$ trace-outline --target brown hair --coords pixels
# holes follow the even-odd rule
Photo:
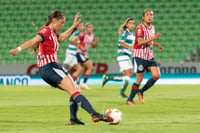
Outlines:
[[[90,22],[88,22],[84,25],[87,27],[90,25],[92,25],[92,23]]]
[[[151,9],[145,9],[143,13],[143,17],[147,11],[152,11],[153,13],[153,10]]]
[[[49,26],[52,22],[53,19],[56,18],[58,20],[64,17],[64,13],[58,10],[55,10],[57,11],[53,11],[49,16],[48,14],[47,23],[46,22],[45,26]],[[37,44],[35,44],[32,48],[35,55],[37,55],[39,47],[39,43]]]
[[[128,18],[120,27],[118,31],[119,36],[127,27],[126,26],[126,24],[131,20],[135,20],[132,18]]]

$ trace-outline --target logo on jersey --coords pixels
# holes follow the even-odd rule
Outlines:
[[[138,71],[143,71],[144,68],[143,65],[139,65],[138,69],[140,70]]]
[[[42,29],[41,33],[45,33],[46,31],[46,29]]]
[[[129,40],[133,40],[134,38],[134,36],[132,35],[128,35],[127,38]]]
[[[139,28],[137,31],[137,34],[141,34],[142,32],[141,28],[140,30]]]

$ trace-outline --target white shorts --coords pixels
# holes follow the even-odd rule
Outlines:
[[[70,66],[75,66],[73,65],[77,64],[77,59],[75,55],[67,54],[65,60],[64,59],[64,64],[66,64]]]
[[[123,61],[118,61],[119,66],[120,68],[120,72],[123,72],[124,70],[133,69],[132,61],[130,60],[127,60]]]

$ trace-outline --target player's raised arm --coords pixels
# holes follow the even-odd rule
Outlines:
[[[81,17],[80,13],[77,13],[75,16],[73,25],[59,36],[58,41],[60,42],[64,41],[73,31],[75,27],[76,29],[76,26],[80,23],[80,19],[79,18]]]
[[[37,45],[38,43],[42,41],[42,37],[38,35],[37,35],[32,39],[25,42],[25,43],[18,47],[14,49],[12,49],[9,51],[12,55],[16,55],[17,54],[21,51],[25,50],[33,46],[33,45]]]

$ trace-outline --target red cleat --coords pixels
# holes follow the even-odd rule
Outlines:
[[[135,102],[131,101],[127,101],[127,104],[130,105],[137,105]]]
[[[139,101],[143,104],[144,104],[144,101],[143,94],[139,92],[137,93],[139,97]]]

